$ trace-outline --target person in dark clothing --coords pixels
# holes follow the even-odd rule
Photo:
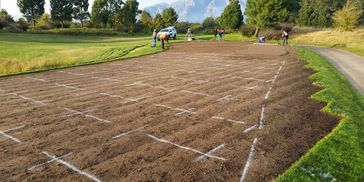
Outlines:
[[[283,45],[284,46],[288,46],[288,43],[289,35],[286,31],[282,29],[281,31],[282,31]]]

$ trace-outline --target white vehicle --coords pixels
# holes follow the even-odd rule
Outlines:
[[[170,27],[163,29],[157,34],[158,40],[161,34],[166,34],[170,37],[168,38],[173,38],[175,40],[177,37],[177,31],[175,27]]]

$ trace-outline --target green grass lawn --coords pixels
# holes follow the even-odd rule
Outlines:
[[[114,36],[110,37],[92,36],[77,36],[41,34],[33,34],[23,33],[19,34],[9,33],[0,33],[0,76],[28,72],[79,65],[116,60],[149,54],[161,51],[161,48],[150,48],[151,40],[150,36],[144,36],[122,37]]]
[[[345,182],[350,181],[364,182],[364,97],[357,91],[353,88],[344,75],[339,72],[336,68],[323,58],[317,54],[303,48],[297,48],[297,53],[300,59],[307,61],[307,67],[318,72],[311,76],[317,86],[322,87],[323,90],[313,95],[312,98],[329,103],[323,110],[336,116],[342,117],[340,124],[335,128],[333,132],[328,135],[315,146],[303,157],[290,168],[290,169],[277,179],[277,181],[334,181],[332,180]]]

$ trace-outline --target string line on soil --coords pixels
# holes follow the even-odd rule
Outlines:
[[[148,127],[149,127],[149,125],[145,125],[145,126],[139,128],[126,132],[123,133],[116,136],[112,137],[112,139],[117,139],[123,136],[126,136],[132,133],[134,133],[144,129]]]
[[[245,179],[250,167],[250,165],[255,153],[255,147],[258,139],[256,138],[255,138],[251,147],[248,158],[245,165],[242,175],[240,179],[240,182],[244,182]]]
[[[81,91],[82,90],[86,90],[82,88],[79,88],[71,86],[72,85],[74,85],[74,83],[68,84],[63,84],[55,83],[56,86],[63,87],[75,90]]]
[[[259,129],[263,129],[264,125],[263,127],[264,123],[264,117],[265,109],[265,105],[262,106],[262,107],[259,123]]]
[[[225,161],[226,159],[222,157],[220,157],[214,156],[207,153],[202,152],[196,149],[194,149],[190,147],[180,146],[182,145],[177,144],[167,140],[158,138],[152,135],[148,134],[149,137],[157,141],[164,143],[170,144],[182,149],[191,151],[202,155],[207,157],[216,159]]]
[[[73,165],[63,160],[58,158],[55,156],[51,155],[46,152],[43,151],[42,153],[49,157],[53,159],[57,162],[64,165],[65,166],[71,170],[81,175],[85,176],[90,179],[96,182],[101,182],[101,180],[90,174],[83,171],[82,171]]]
[[[29,75],[27,78],[38,81],[45,82],[47,82],[43,79],[33,77],[29,77]]]

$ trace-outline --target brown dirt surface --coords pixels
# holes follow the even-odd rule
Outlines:
[[[276,46],[263,46],[240,43],[195,43],[174,44],[168,51],[153,55],[127,60],[10,77],[0,78],[0,181],[171,181],[268,181],[272,180],[287,169],[318,141],[330,132],[337,125],[338,120],[320,112],[324,104],[311,100],[309,96],[318,91],[307,77],[313,73],[304,68],[303,64],[294,57],[287,48]]]

